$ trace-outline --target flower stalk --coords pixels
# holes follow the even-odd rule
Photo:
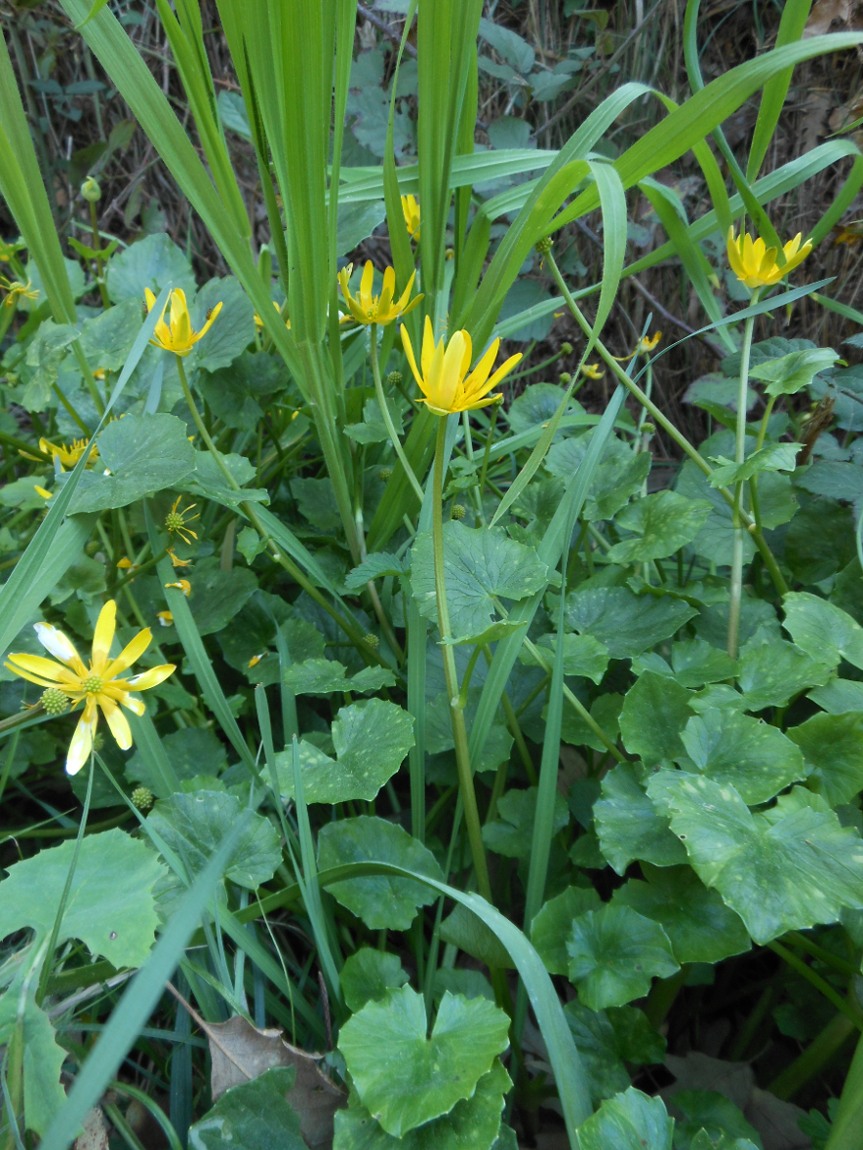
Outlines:
[[[453,734],[460,796],[462,801],[469,842],[479,893],[491,903],[491,888],[471,765],[468,738],[457,673],[446,593],[443,529],[443,489],[447,419],[441,418],[438,422],[433,475],[432,530],[436,603],[445,683]]]
[[[377,325],[373,323],[370,327],[370,359],[376,395],[384,423],[397,457],[402,466],[410,484],[421,505],[424,497],[424,491],[413,470],[402,446],[389,410],[380,374],[380,368],[377,350]]]

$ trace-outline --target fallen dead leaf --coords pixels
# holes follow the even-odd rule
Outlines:
[[[323,1055],[308,1053],[292,1046],[283,1039],[281,1029],[257,1029],[244,1018],[237,1016],[222,1024],[201,1024],[208,1038],[212,1062],[211,1089],[214,1101],[230,1087],[252,1080],[273,1066],[293,1066],[296,1070],[295,1084],[286,1097],[299,1116],[302,1135],[312,1150],[332,1144],[335,1111],[346,1103],[346,1096],[319,1068]]]

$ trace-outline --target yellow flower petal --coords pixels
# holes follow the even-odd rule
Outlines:
[[[423,297],[419,295],[410,300],[416,273],[412,273],[400,298],[394,302],[395,288],[395,270],[390,266],[384,270],[381,294],[377,296],[373,294],[374,267],[371,261],[367,261],[362,272],[359,291],[355,294],[348,288],[353,265],[348,265],[338,273],[337,279],[349,310],[356,322],[365,325],[374,324],[384,326],[407,314],[417,306]]]
[[[144,713],[144,703],[129,692],[146,690],[164,681],[176,668],[172,665],[163,665],[149,669],[127,679],[117,677],[146,651],[152,637],[150,628],[142,629],[113,660],[109,655],[116,629],[116,603],[109,599],[100,610],[94,631],[89,667],[86,667],[72,644],[64,634],[50,624],[42,622],[35,625],[39,641],[56,659],[24,653],[9,655],[5,665],[8,670],[35,684],[60,691],[74,706],[84,703],[83,711],[69,746],[66,768],[70,775],[78,772],[91,754],[100,708],[120,748],[126,750],[132,745],[132,733],[127,720],[120,710],[122,706],[139,715]]]
[[[79,720],[69,746],[65,768],[68,775],[73,776],[78,773],[90,757],[98,718],[96,714],[89,718],[86,710]]]
[[[738,280],[751,290],[774,285],[785,277],[806,258],[812,249],[812,240],[802,243],[802,233],[798,233],[793,239],[784,244],[782,249],[783,261],[779,263],[777,247],[768,247],[762,237],[754,238],[747,233],[735,237],[733,227],[727,233],[726,249],[729,265]]]
[[[512,356],[489,377],[490,372],[500,346],[500,340],[495,340],[484,353],[471,372],[472,340],[467,330],[455,331],[447,343],[443,338],[436,344],[430,318],[425,319],[421,359],[422,370],[418,369],[410,337],[405,327],[401,327],[401,338],[408,364],[423,395],[422,400],[433,413],[444,416],[454,412],[474,410],[499,401],[500,395],[489,395],[493,388],[512,370],[522,357],[520,353]]]

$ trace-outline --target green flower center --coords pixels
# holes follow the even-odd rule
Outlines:
[[[103,679],[99,675],[91,674],[84,679],[81,686],[85,693],[93,695],[97,695],[102,692],[104,685]]]
[[[169,512],[165,519],[165,528],[170,533],[174,533],[184,526],[184,520],[182,514],[175,512]]]

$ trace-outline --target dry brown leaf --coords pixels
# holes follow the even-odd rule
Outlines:
[[[73,1150],[108,1150],[109,1144],[109,1135],[107,1125],[101,1108],[95,1107],[88,1112],[84,1120],[82,1132],[75,1141]]]
[[[222,1024],[207,1024],[203,1026],[209,1041],[212,1065],[211,1089],[214,1100],[231,1087],[253,1079],[274,1066],[293,1066],[296,1070],[295,1084],[286,1097],[299,1116],[302,1136],[313,1150],[332,1144],[334,1113],[346,1103],[346,1096],[321,1071],[319,1064],[323,1056],[308,1053],[292,1046],[283,1039],[281,1029],[257,1029],[239,1015]]]
[[[815,0],[805,29],[804,36],[809,37],[824,34],[830,31],[836,26],[836,30],[842,29],[851,23],[854,10],[857,6],[853,0]]]

